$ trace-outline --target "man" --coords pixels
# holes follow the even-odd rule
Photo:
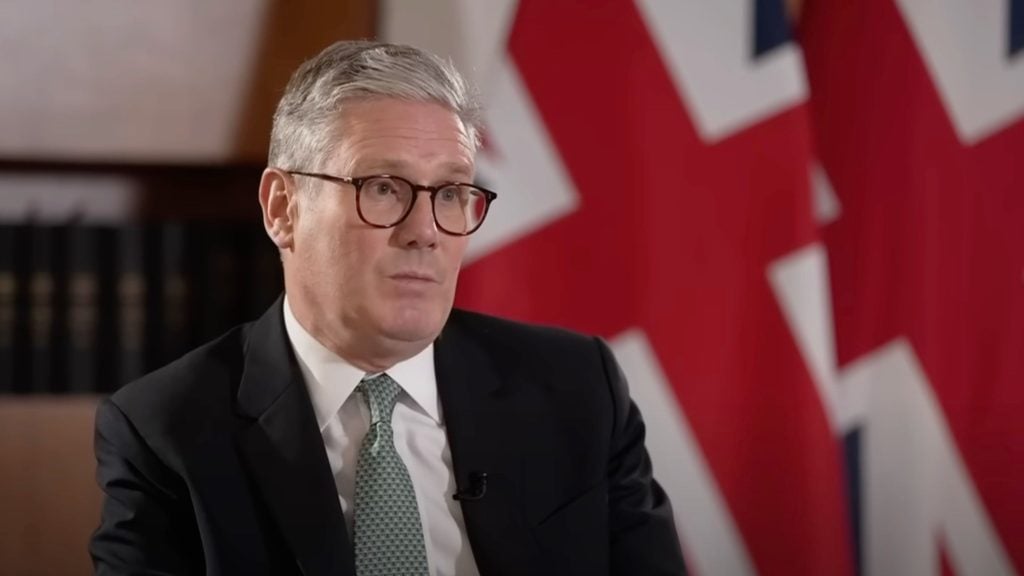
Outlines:
[[[258,321],[242,326],[119,391],[99,407],[96,428],[97,477],[105,495],[101,523],[89,547],[98,573],[211,574],[681,574],[684,569],[667,497],[651,476],[642,422],[607,346],[597,339],[451,309],[467,236],[480,227],[496,194],[472,185],[478,136],[476,107],[460,76],[442,60],[409,47],[367,42],[340,42],[303,65],[291,80],[274,117],[269,164],[260,183],[259,197],[266,231],[281,252],[286,292]]]

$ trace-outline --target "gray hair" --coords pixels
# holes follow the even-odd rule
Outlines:
[[[321,170],[343,134],[338,133],[338,116],[347,100],[377,96],[438,103],[450,108],[462,120],[473,147],[479,146],[480,110],[476,95],[452,64],[434,55],[414,47],[371,41],[340,41],[333,44],[300,66],[292,76],[278,105],[273,118],[268,161],[270,166],[288,169]]]

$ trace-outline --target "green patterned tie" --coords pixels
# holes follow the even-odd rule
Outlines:
[[[421,523],[414,489],[407,470],[395,448],[391,423],[392,413],[401,387],[385,373],[374,377],[365,377],[358,387],[370,408],[371,423],[360,449],[355,481],[354,510],[354,533],[356,568],[358,576],[401,576],[428,575],[428,566]]]

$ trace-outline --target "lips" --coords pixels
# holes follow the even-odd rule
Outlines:
[[[427,272],[413,271],[404,271],[398,273],[392,274],[388,277],[394,280],[413,282],[417,282],[438,283],[439,281],[434,275]]]

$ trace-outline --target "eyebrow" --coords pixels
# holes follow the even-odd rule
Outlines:
[[[408,164],[400,161],[388,160],[367,162],[368,170],[360,169],[358,176],[362,176],[370,172],[390,174],[397,176],[403,176],[408,173]],[[464,181],[470,181],[471,169],[462,163],[451,162],[440,165],[440,170],[445,174]]]

